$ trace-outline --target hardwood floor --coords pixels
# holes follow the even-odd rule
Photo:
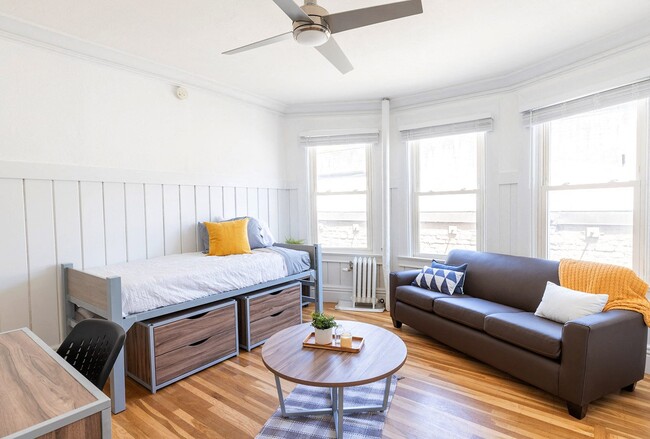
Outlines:
[[[408,360],[399,373],[401,377],[389,411],[384,429],[384,438],[650,438],[650,374],[630,393],[613,394],[591,404],[587,415],[581,422],[569,416],[563,401],[440,344],[406,326],[399,330],[393,328],[388,313],[355,313],[334,311],[333,304],[326,304],[327,312],[342,320],[358,320],[382,326],[401,336],[408,346]],[[127,410],[113,417],[113,436],[117,438],[160,438],[164,437],[205,438],[253,438],[279,405],[272,375],[261,362],[261,348],[256,348],[167,387],[153,395],[131,380],[127,380]],[[286,396],[294,386],[286,381],[282,386]],[[306,320],[313,309],[313,305],[303,311]]]

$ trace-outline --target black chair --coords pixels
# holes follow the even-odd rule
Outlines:
[[[118,355],[124,344],[125,338],[125,333],[122,327],[116,323],[101,319],[87,319],[77,323],[58,349],[57,353],[96,386],[101,390],[105,384]]]

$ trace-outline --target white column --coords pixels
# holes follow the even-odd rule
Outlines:
[[[382,256],[384,283],[386,294],[386,309],[389,310],[390,299],[389,282],[389,275],[391,268],[391,247],[390,249],[391,238],[390,215],[391,217],[390,200],[390,108],[390,100],[385,97],[382,101],[381,130],[382,164]]]

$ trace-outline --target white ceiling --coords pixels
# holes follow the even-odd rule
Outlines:
[[[291,30],[291,22],[271,0],[0,0],[0,13],[84,40],[171,66],[230,87],[287,104],[364,100],[403,96],[502,77],[539,65],[555,55],[570,53],[573,58],[585,57],[607,46],[604,42],[614,40],[619,44],[650,35],[650,0],[423,0],[424,14],[336,34],[336,39],[354,66],[354,71],[342,76],[315,50],[287,41],[228,57],[220,52]],[[391,0],[322,0],[318,3],[331,13],[386,3]]]

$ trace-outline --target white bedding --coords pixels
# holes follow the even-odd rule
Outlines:
[[[199,252],[165,256],[151,259],[85,269],[84,272],[101,277],[120,276],[121,280],[123,316],[183,302],[277,279],[287,275],[287,268],[283,257],[276,253],[259,249],[250,254],[225,256],[226,257],[207,256]]]

